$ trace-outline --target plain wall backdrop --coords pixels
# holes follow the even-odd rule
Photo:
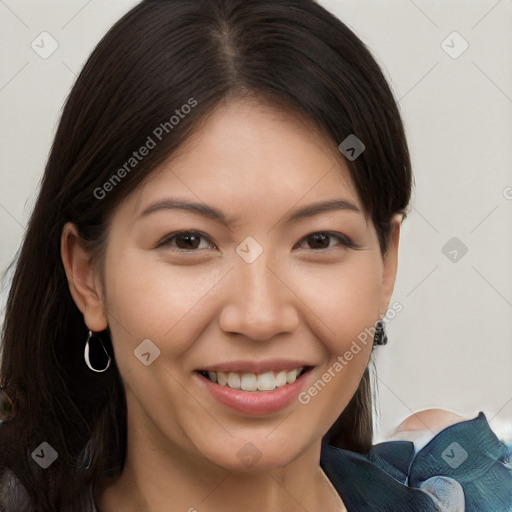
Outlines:
[[[410,213],[403,226],[398,277],[392,302],[399,302],[403,308],[387,325],[389,345],[377,348],[377,378],[380,414],[376,442],[386,437],[404,418],[419,410],[432,407],[445,408],[473,419],[482,410],[496,433],[503,439],[512,439],[512,35],[512,0],[320,0],[321,4],[343,20],[370,48],[388,78],[398,100],[407,131],[416,183]],[[86,58],[111,25],[138,2],[131,0],[45,0],[0,0],[0,224],[1,228],[0,271],[4,272],[19,247],[34,202],[63,103]]]

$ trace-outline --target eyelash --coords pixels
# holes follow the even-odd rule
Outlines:
[[[344,247],[352,249],[357,249],[361,248],[347,237],[339,233],[327,231],[316,231],[318,232],[313,232],[305,236],[299,243],[305,241],[309,238],[315,235],[326,235],[339,241]],[[204,233],[197,231],[181,231],[172,234],[162,240],[157,246],[157,248],[171,246],[171,242],[181,235],[189,235],[198,236],[209,241],[209,237]],[[194,249],[190,250],[180,249],[172,249],[177,252],[188,253],[198,252],[202,249]],[[318,249],[320,250],[311,249],[311,251],[318,253],[323,253],[332,250],[328,248],[326,249]],[[214,245],[213,242],[209,242]]]

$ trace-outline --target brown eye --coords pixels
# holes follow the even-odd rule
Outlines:
[[[211,247],[213,245],[206,236],[198,232],[178,232],[164,239],[157,247],[169,247],[173,249],[184,251],[198,252],[197,250]],[[201,247],[201,241],[206,241],[206,247]]]
[[[181,234],[176,236],[176,246],[179,248],[188,250],[189,249],[196,249],[199,245],[200,237],[193,234]]]
[[[348,248],[358,248],[358,246],[345,236],[339,233],[325,232],[316,232],[305,237],[298,245],[306,246],[303,248],[314,250],[312,251],[319,252],[332,248],[331,240],[337,241],[340,246]]]
[[[329,247],[330,239],[331,238],[329,235],[322,233],[311,234],[307,239],[310,248],[317,249],[325,249]]]

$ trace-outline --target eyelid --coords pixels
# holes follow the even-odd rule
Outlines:
[[[351,249],[357,249],[355,250],[362,248],[358,244],[354,243],[350,238],[343,234],[338,232],[319,230],[320,231],[315,231],[308,234],[300,240],[299,244],[303,242],[313,235],[319,234],[323,234],[336,239],[344,246]],[[329,251],[331,249],[321,249],[317,250],[312,250],[310,251],[320,253]]]
[[[344,246],[347,248],[358,250],[362,247],[355,243],[348,237],[342,233],[322,230],[310,232],[297,242],[294,247],[303,243],[310,237],[317,234],[323,234],[336,239]],[[196,230],[181,230],[172,233],[166,236],[157,244],[156,248],[160,248],[170,244],[170,242],[180,235],[195,235],[206,240],[217,249],[215,244],[207,234]],[[190,250],[182,249],[175,249],[176,252],[188,253],[199,252],[205,249],[194,249]],[[310,251],[320,253],[329,251],[331,249],[317,249],[319,250],[310,249]]]
[[[180,235],[194,235],[204,239],[208,241],[212,245],[216,248],[215,244],[208,235],[200,231],[196,230],[180,230],[175,232],[174,232],[167,235],[162,239],[157,244],[155,248],[160,248],[170,244],[170,242]],[[175,249],[176,252],[190,253],[195,252],[201,251],[197,249],[195,250]]]

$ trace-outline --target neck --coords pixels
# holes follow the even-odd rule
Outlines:
[[[100,512],[116,512],[120,510],[127,512],[167,512],[171,510],[193,512],[240,512],[260,512],[266,510],[285,512],[295,512],[299,510],[322,510],[326,512],[339,512],[345,510],[339,497],[322,473],[319,463],[321,441],[315,442],[294,460],[284,466],[263,471],[230,471],[190,451],[186,451],[168,442],[164,445],[156,442],[157,437],[148,436],[145,429],[129,428],[125,465],[121,476],[115,480],[106,479],[98,483],[96,490],[96,502]]]

